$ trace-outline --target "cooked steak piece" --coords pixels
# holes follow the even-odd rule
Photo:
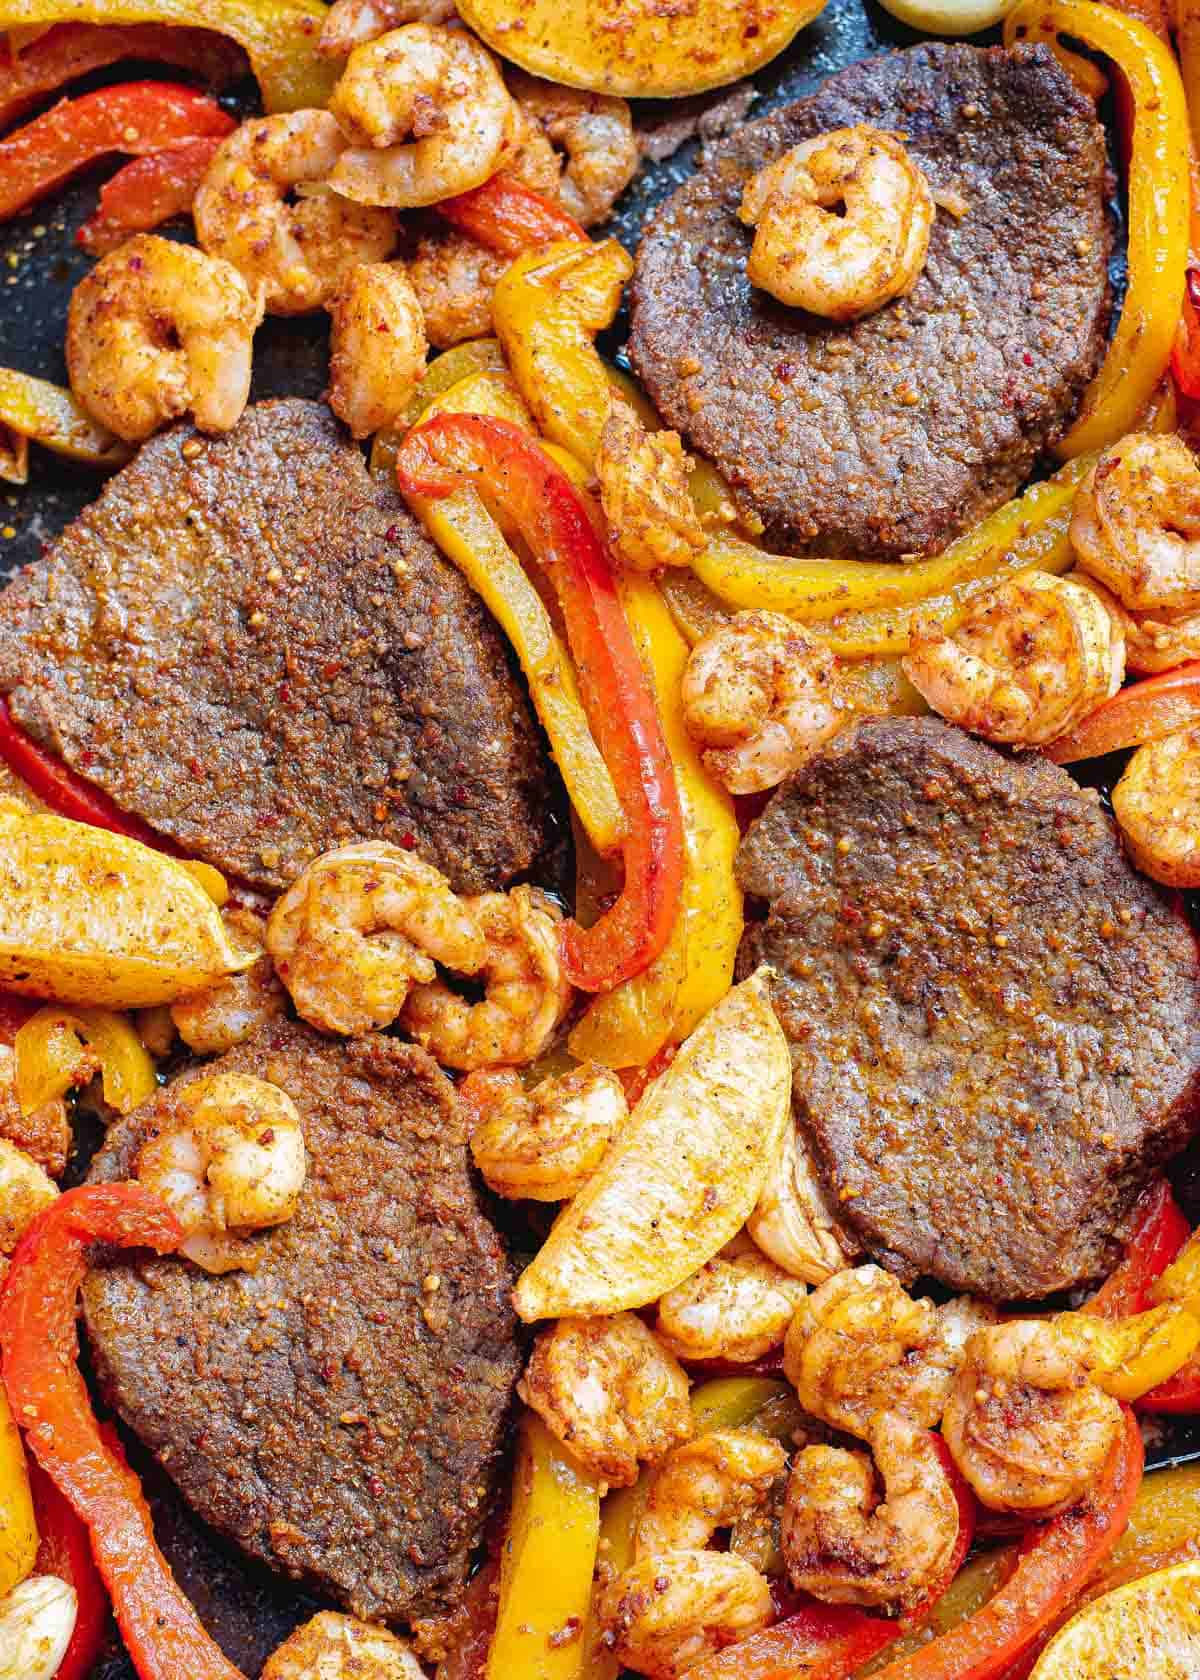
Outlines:
[[[424,1051],[388,1038],[333,1041],[299,1024],[275,1023],[246,1044],[176,1082],[111,1131],[92,1169],[93,1181],[127,1177],[148,1131],[170,1123],[182,1083],[212,1070],[237,1069],[277,1083],[294,1099],[304,1122],[310,1169],[299,1209],[291,1220],[256,1239],[262,1257],[256,1271],[210,1276],[182,1258],[101,1258],[84,1285],[86,1318],[101,1388],[124,1420],[164,1465],[197,1515],[248,1553],[370,1619],[429,1616],[455,1605],[480,1528],[520,1359],[509,1295],[512,1279],[498,1236],[483,1214],[468,1172],[463,1119],[451,1085]]]
[[[631,358],[662,415],[725,472],[741,502],[765,521],[765,541],[786,550],[890,558],[934,550],[1015,492],[1045,444],[1060,433],[1100,358],[1108,314],[1105,142],[1093,108],[1043,46],[1003,49],[929,43],[855,64],[829,79],[815,94],[739,130],[656,214],[641,244],[632,294]],[[902,133],[940,203],[923,273],[911,295],[847,327],[784,306],[749,284],[744,269],[753,234],[736,216],[745,184],[760,168],[821,131],[862,122]]]
[[[531,717],[494,625],[463,578],[427,542],[393,491],[368,474],[361,454],[321,404],[292,400],[258,404],[225,439],[208,440],[181,426],[149,442],[46,554],[0,594],[0,688],[17,720],[42,744],[184,849],[263,889],[282,888],[315,855],[352,838],[383,839],[415,847],[466,892],[498,887],[529,867],[546,835],[546,768]]]
[[[769,903],[769,919],[747,931],[738,962],[743,973],[764,960],[777,967],[776,1007],[794,1056],[794,1112],[839,1216],[874,1256],[908,1280],[921,1273],[998,1300],[1032,1298],[1100,1276],[1115,1262],[1133,1201],[1155,1168],[1184,1144],[1200,1117],[1200,957],[1183,916],[1127,864],[1100,800],[1042,758],[1011,759],[936,719],[891,719],[862,723],[838,736],[781,788],[741,844],[737,870],[744,889]]]

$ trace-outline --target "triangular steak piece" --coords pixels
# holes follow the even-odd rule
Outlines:
[[[738,961],[743,974],[764,961],[776,967],[775,1006],[792,1051],[794,1114],[837,1215],[872,1255],[907,1279],[923,1273],[996,1300],[1036,1298],[1104,1275],[1118,1259],[1133,1203],[1155,1170],[1184,1144],[1200,1119],[1200,954],[1180,909],[1130,867],[1098,796],[1037,755],[1013,759],[936,719],[865,721],[840,734],[781,788],[742,842],[736,869],[745,891],[769,903],[769,919],[747,930]]]
[[[253,406],[229,435],[211,440],[182,425],[152,440],[51,547],[0,594],[0,688],[16,720],[39,742],[187,852],[266,890],[284,887],[316,854],[352,839],[382,839],[416,848],[465,892],[497,888],[529,867],[547,836],[547,767],[525,696],[511,672],[501,635],[469,586],[425,538],[392,488],[368,473],[361,451],[320,403],[288,399]]]
[[[128,1178],[147,1132],[169,1122],[178,1091],[191,1079],[231,1068],[271,1081],[287,1092],[302,1115],[309,1160],[307,1182],[295,1217],[256,1238],[257,1269],[211,1276],[181,1257],[99,1256],[83,1287],[87,1325],[102,1393],[168,1472],[198,1516],[249,1554],[371,1620],[424,1617],[454,1608],[481,1528],[520,1363],[509,1263],[469,1176],[464,1123],[452,1086],[423,1050],[383,1036],[337,1042],[300,1025],[277,1021],[222,1058],[186,1074],[110,1131],[90,1173],[94,1182]]]
[[[767,543],[791,551],[885,558],[935,551],[1018,489],[1044,445],[1060,433],[1099,361],[1109,312],[1105,137],[1093,108],[1043,46],[1004,49],[932,42],[858,63],[828,79],[814,94],[745,127],[714,151],[656,214],[640,246],[632,298],[631,359],[664,418],[726,474],[739,500],[765,522]],[[903,134],[939,202],[925,268],[910,295],[847,327],[784,306],[749,284],[744,267],[754,233],[737,216],[744,185],[760,168],[822,131],[862,123]]]

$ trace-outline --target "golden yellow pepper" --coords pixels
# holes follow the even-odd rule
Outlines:
[[[1005,21],[1005,43],[1010,46],[1019,41],[1054,42],[1060,34],[1076,38],[1113,61],[1122,72],[1133,106],[1128,177],[1128,287],[1121,317],[1101,369],[1086,392],[1078,418],[1056,448],[1063,459],[1102,449],[1130,430],[1167,367],[1180,318],[1188,254],[1189,206],[1189,131],[1187,107],[1179,68],[1170,47],[1141,21],[1093,0],[1021,0]]]
[[[30,1575],[34,1566],[38,1545],[38,1536],[23,1446],[2,1386],[0,1386],[0,1600]]]
[[[493,322],[519,387],[545,436],[590,466],[594,458],[611,399],[608,373],[594,346],[595,335],[615,319],[624,286],[633,271],[632,260],[616,240],[598,242],[561,241],[520,255],[498,280],[493,299]]]
[[[89,417],[66,388],[8,368],[0,368],[0,477],[19,483],[26,482],[29,439],[65,457],[99,466],[117,467],[130,457],[130,448]]]
[[[83,22],[110,25],[156,23],[186,27],[202,26],[231,37],[245,49],[260,87],[264,107],[269,113],[324,105],[342,68],[341,64],[318,53],[317,44],[327,7],[322,0],[205,0],[199,11],[194,0],[0,0],[0,31],[67,22]]]
[[[622,605],[641,659],[653,678],[663,730],[679,790],[684,825],[684,884],[679,914],[664,952],[645,971],[593,1001],[574,1029],[568,1042],[573,1055],[614,1067],[643,1066],[665,1043],[682,1041],[728,989],[743,927],[742,896],[732,870],[740,836],[731,797],[706,772],[685,726],[681,698],[681,682],[689,651],[654,583],[644,576],[623,573],[618,580]]]
[[[377,433],[372,442],[370,465],[372,471],[390,479],[394,470],[395,456],[406,431],[419,420],[435,399],[474,373],[507,371],[502,348],[496,338],[484,338],[465,342],[447,349],[431,361],[397,425]]]
[[[1180,1302],[1196,1315],[1200,1317],[1200,1231],[1196,1231],[1186,1242],[1174,1260],[1151,1285],[1149,1293],[1152,1301],[1158,1303]]]
[[[607,767],[591,733],[568,651],[554,628],[546,606],[476,490],[467,486],[442,499],[414,497],[411,506],[431,537],[471,584],[514,647],[573,805],[591,841],[602,854],[618,849],[626,822]],[[426,412],[482,413],[509,420],[530,431],[531,419],[509,374],[487,368],[458,381],[427,406]]]
[[[1097,1386],[1117,1399],[1133,1402],[1175,1374],[1187,1361],[1200,1343],[1200,1320],[1183,1306],[1173,1303],[1159,1305],[1143,1312],[1112,1320],[1083,1312],[1059,1313],[1052,1321],[1059,1335],[1078,1350]]]
[[[569,1454],[534,1413],[526,1411],[522,1420],[512,1483],[512,1511],[502,1556],[498,1618],[487,1664],[487,1680],[578,1680],[583,1671],[584,1635],[592,1601],[592,1588],[600,1531],[600,1483]]]
[[[15,1090],[22,1115],[30,1114],[48,1102],[61,1098],[84,1077],[88,1077],[94,1064],[88,1051],[99,1061],[105,1102],[125,1115],[150,1097],[157,1088],[154,1065],[131,1024],[124,1016],[102,1008],[61,1008],[52,1006],[40,1010],[19,1028],[13,1040]]]

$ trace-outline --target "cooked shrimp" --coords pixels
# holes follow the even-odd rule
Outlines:
[[[330,1611],[322,1611],[294,1631],[269,1657],[261,1672],[261,1680],[424,1680],[424,1671],[408,1644],[383,1627]]]
[[[707,546],[705,534],[689,492],[687,474],[689,462],[676,431],[647,431],[629,405],[615,399],[603,428],[595,467],[611,543],[622,563],[635,571],[653,572],[669,566],[686,565]]]
[[[159,1098],[162,1119],[150,1130],[135,1163],[134,1176],[163,1197],[189,1234],[179,1252],[213,1274],[253,1264],[254,1249],[237,1234],[272,1227],[290,1219],[296,1210],[306,1177],[306,1154],[301,1119],[293,1101],[278,1086],[241,1072],[223,1071],[178,1083]]]
[[[822,1445],[807,1446],[796,1456],[788,1482],[781,1522],[782,1549],[793,1585],[830,1604],[848,1603],[897,1612],[914,1607],[946,1573],[959,1534],[960,1516],[954,1488],[930,1433],[902,1415],[880,1412],[870,1421],[868,1438],[874,1455]],[[883,1483],[882,1498],[875,1473]]]
[[[975,1332],[967,1342],[966,1355],[945,1409],[942,1434],[958,1467],[983,1503],[995,1510],[1050,1516],[1074,1503],[1095,1478],[1117,1442],[1122,1426],[1121,1406],[1090,1380],[1078,1347],[1057,1332],[1052,1321],[1014,1320]]]
[[[574,993],[563,972],[556,935],[561,913],[545,895],[530,886],[520,886],[507,893],[489,893],[460,901],[474,917],[486,942],[486,956],[473,971],[459,967],[460,972],[476,974],[486,987],[483,1001],[472,1004],[438,980],[413,986],[401,1014],[402,1026],[444,1066],[466,1071],[500,1065],[522,1065],[535,1059],[544,1049],[569,1008]]]
[[[486,937],[471,903],[457,898],[442,873],[415,855],[386,842],[363,842],[336,849],[317,858],[275,904],[267,928],[267,947],[301,1017],[324,1030],[356,1036],[395,1021],[414,981],[432,981],[439,961],[463,974],[477,973],[487,959]]]
[[[1200,465],[1182,440],[1174,435],[1131,433],[1106,452],[1078,489],[1069,534],[1081,567],[1111,589],[1125,606],[1135,611],[1200,609]]]
[[[352,145],[338,160],[329,179],[337,192],[361,204],[410,208],[431,204],[479,185],[497,169],[512,122],[512,101],[494,58],[472,35],[432,25],[413,22],[353,50],[328,105]]]
[[[0,1044],[0,1139],[6,1140],[28,1155],[53,1179],[62,1178],[73,1141],[72,1129],[64,1099],[52,1099],[29,1114],[23,1114],[16,1093],[16,1063],[11,1046]]]
[[[853,1261],[856,1251],[848,1234],[842,1231],[833,1217],[805,1141],[793,1125],[785,1128],[780,1155],[768,1177],[746,1228],[754,1243],[784,1271],[813,1285],[819,1285]]]
[[[872,1263],[836,1274],[812,1293],[794,1317],[785,1342],[784,1367],[805,1409],[834,1427],[862,1437],[872,1417],[880,1410],[899,1413],[930,1429],[938,1422],[963,1357],[962,1339],[930,1300],[911,1298],[893,1276]]]
[[[406,268],[421,308],[430,345],[440,349],[493,333],[492,305],[495,285],[511,260],[490,251],[454,228],[432,228],[422,233]]]
[[[267,312],[282,315],[304,314],[325,306],[345,275],[358,264],[383,262],[394,250],[398,236],[395,218],[386,210],[351,203],[329,190],[326,182],[347,144],[335,119],[328,111],[302,110],[247,120],[221,144],[196,195],[193,210],[198,239],[204,250],[233,264],[263,298]]]
[[[24,1232],[37,1214],[57,1197],[57,1188],[45,1172],[31,1156],[0,1136],[0,1280],[7,1267],[7,1262]]]
[[[1125,846],[1137,867],[1154,879],[1177,889],[1200,886],[1200,728],[1193,727],[1145,744],[1132,755],[1113,793],[1113,808]]]
[[[329,57],[344,57],[357,47],[411,22],[439,25],[449,22],[456,16],[455,0],[334,0],[324,19],[317,49]]]
[[[261,1026],[285,1013],[288,996],[278,979],[266,945],[266,921],[250,910],[224,910],[221,916],[237,949],[260,949],[264,955],[248,970],[228,977],[170,1006],[168,1020],[191,1050],[203,1055],[223,1053],[247,1038]]]
[[[745,612],[703,638],[693,649],[683,676],[682,693],[686,725],[711,773],[735,794],[747,794],[775,786],[854,715],[839,697],[836,658],[787,617],[773,612]]]
[[[225,432],[235,425],[248,401],[253,337],[264,313],[259,298],[251,293],[237,268],[217,257],[154,235],[136,235],[101,260],[76,287],[69,304],[66,353],[72,391],[89,413],[126,441],[140,442],[163,425],[190,411],[198,427],[205,432]]]
[[[805,1287],[753,1249],[716,1257],[658,1300],[656,1329],[660,1338],[681,1360],[721,1359],[744,1364],[763,1356],[782,1342],[796,1308],[806,1295]]]
[[[523,113],[538,125],[546,140],[565,154],[565,167],[553,159],[554,178],[540,189],[556,198],[563,208],[586,228],[603,221],[639,168],[639,152],[627,100],[558,85],[517,70],[508,70],[508,84]]]
[[[714,1430],[673,1449],[655,1473],[637,1529],[636,1554],[640,1558],[683,1549],[699,1550],[708,1544],[717,1529],[728,1526],[765,1503],[775,1482],[786,1466],[786,1452],[778,1442],[747,1429]]]
[[[704,1658],[748,1637],[770,1623],[775,1613],[768,1580],[742,1558],[732,1553],[680,1550],[641,1558],[607,1587],[601,1597],[598,1613],[621,1666],[653,1680],[677,1680]]]
[[[577,1192],[595,1170],[628,1110],[622,1085],[614,1073],[596,1063],[586,1063],[565,1074],[549,1077],[527,1092],[519,1074],[511,1069],[474,1072],[459,1086],[458,1097],[473,1117],[469,1144],[475,1162],[489,1188],[501,1196],[552,1202],[567,1200]]]
[[[578,1459],[612,1486],[630,1486],[637,1480],[639,1462],[656,1462],[690,1436],[692,1429],[688,1381],[683,1369],[636,1314],[624,1311],[612,1317],[562,1318],[540,1333],[517,1392]]]
[[[912,290],[924,266],[935,210],[926,177],[897,135],[863,124],[829,131],[800,144],[760,172],[746,185],[739,214],[743,222],[757,228],[747,265],[748,279],[784,303],[836,321],[850,321],[875,311]]]
[[[1093,591],[1068,579],[1029,570],[981,596],[956,630],[948,631],[940,622],[915,620],[909,654],[902,662],[905,673],[932,708],[944,717],[985,738],[1009,744],[1041,745],[1061,736],[1122,686],[1126,652],[1121,628]]]
[[[424,375],[428,348],[421,305],[402,264],[362,264],[346,273],[328,303],[332,324],[329,404],[357,438],[363,438],[397,421],[404,411],[411,393]]]
[[[1170,670],[1183,663],[1200,659],[1200,610],[1187,608],[1177,611],[1160,608],[1150,611],[1131,611],[1104,585],[1084,571],[1076,570],[1068,574],[1068,580],[1092,590],[1119,626],[1124,640],[1126,674],[1156,674]]]

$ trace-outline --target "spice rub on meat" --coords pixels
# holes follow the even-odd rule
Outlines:
[[[300,1111],[310,1161],[299,1209],[289,1221],[254,1238],[262,1256],[255,1270],[211,1276],[181,1258],[102,1257],[84,1283],[85,1312],[101,1388],[124,1420],[164,1466],[198,1515],[249,1554],[371,1620],[424,1617],[455,1607],[479,1533],[520,1361],[509,1295],[513,1279],[498,1237],[484,1216],[468,1172],[464,1124],[451,1084],[422,1050],[389,1038],[333,1041],[306,1027],[279,1021],[201,1072],[235,1069],[281,1085]],[[178,1082],[112,1130],[91,1171],[94,1182],[128,1177],[148,1128],[168,1123]]]
[[[499,633],[467,584],[427,541],[394,492],[366,470],[362,455],[321,404],[289,400],[259,404],[224,439],[205,439],[183,426],[150,441],[52,547],[0,594],[0,688],[16,720],[42,745],[191,854],[264,889],[285,887],[316,854],[352,839],[382,839],[417,848],[464,892],[497,888],[528,868],[547,838],[546,767],[526,700],[511,672]]]
[[[765,960],[776,968],[775,1008],[792,1048],[794,1113],[839,1218],[872,1255],[907,1279],[923,1273],[996,1300],[1032,1298],[1103,1275],[1118,1259],[1132,1203],[1154,1169],[1185,1142],[1200,1118],[1200,959],[1187,921],[1125,859],[1099,797],[1041,758],[1013,759],[935,719],[893,719],[863,722],[837,736],[783,786],[743,840],[736,866],[742,886],[769,906],[768,920],[747,929],[738,961],[743,974]]]
[[[1108,312],[1105,142],[1093,109],[1044,47],[991,48],[929,43],[855,64],[826,81],[815,94],[740,129],[657,212],[640,246],[632,292],[631,358],[662,416],[725,473],[741,505],[762,519],[768,544],[788,551],[885,558],[938,551],[961,530],[1012,496],[1047,443],[1060,433],[1101,356]],[[940,204],[924,269],[911,294],[846,327],[783,306],[748,282],[745,264],[754,234],[737,216],[746,182],[794,146],[826,130],[861,123],[900,133]]]

